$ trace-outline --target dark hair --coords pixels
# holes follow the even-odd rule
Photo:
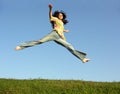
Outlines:
[[[62,13],[63,15],[63,19],[62,20],[64,24],[67,24],[68,22],[68,20],[66,20],[66,16],[67,17],[65,12],[61,11],[55,11],[53,14],[53,16],[58,18],[59,13]],[[51,22],[52,26],[54,26],[54,22],[52,20]]]

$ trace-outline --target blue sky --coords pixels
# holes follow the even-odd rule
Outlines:
[[[120,81],[120,41],[120,0],[76,0],[78,1],[72,0],[68,1],[56,0],[0,0],[0,44],[1,42],[0,49],[0,78],[4,78],[27,79],[34,78],[57,79],[73,79],[78,80],[99,81]],[[80,60],[75,57],[67,50],[61,46],[51,41],[41,45],[36,46],[19,51],[15,51],[14,48],[21,43],[26,41],[35,40],[39,39],[48,34],[52,30],[51,25],[49,22],[48,13],[49,12],[48,7],[49,2],[53,4],[53,10],[62,10],[66,12],[69,23],[65,27],[65,29],[69,29],[70,32],[65,34],[67,41],[71,43],[76,49],[87,53],[87,55],[91,60],[89,63],[83,64]]]

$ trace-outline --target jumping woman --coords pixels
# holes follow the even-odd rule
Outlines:
[[[49,18],[53,28],[52,32],[51,32],[46,36],[41,39],[34,41],[25,42],[25,43],[20,45],[15,48],[15,50],[21,50],[25,48],[31,47],[37,45],[50,41],[53,41],[61,45],[70,51],[70,52],[84,63],[88,62],[90,59],[86,58],[86,56],[87,54],[83,52],[77,51],[71,44],[67,42],[65,36],[64,37],[64,32],[69,32],[69,30],[64,30],[64,25],[68,23],[68,21],[66,19],[66,14],[62,11],[55,11],[52,15],[52,6],[53,8],[52,4],[47,5],[49,6]]]

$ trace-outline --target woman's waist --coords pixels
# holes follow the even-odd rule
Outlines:
[[[65,40],[67,39],[65,37],[63,31],[61,32],[62,31],[58,31],[54,29],[52,30],[57,33],[59,36],[60,37]]]

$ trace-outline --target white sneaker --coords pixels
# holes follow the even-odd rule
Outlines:
[[[89,60],[91,59],[85,58],[81,61],[84,63],[91,61]]]
[[[15,50],[21,50],[22,48],[20,46],[16,46]]]

